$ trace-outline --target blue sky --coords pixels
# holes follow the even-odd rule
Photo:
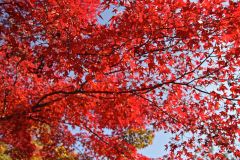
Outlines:
[[[162,131],[160,131],[156,133],[155,136],[153,143],[153,144],[145,148],[138,151],[138,153],[140,153],[151,158],[157,158],[162,156],[167,153],[165,150],[165,149],[164,145],[167,144],[170,139],[171,135],[170,133],[165,133]]]

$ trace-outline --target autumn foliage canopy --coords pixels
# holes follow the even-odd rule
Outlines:
[[[70,159],[149,159],[137,152],[137,148],[142,148],[150,144],[155,132],[162,130],[170,133],[174,136],[166,146],[168,152],[164,158],[177,159],[183,158],[192,159],[224,159],[226,153],[236,157],[240,157],[239,137],[240,133],[240,73],[240,2],[221,0],[201,0],[192,2],[188,0],[77,0],[0,0],[0,143],[6,147],[3,152],[13,159],[30,159],[36,156],[40,159],[56,159],[59,153],[75,153]],[[113,16],[105,24],[99,23],[103,18],[102,13],[107,10],[111,10]],[[217,148],[217,152],[211,151],[212,147]]]

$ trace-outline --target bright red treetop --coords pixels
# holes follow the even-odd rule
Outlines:
[[[146,159],[141,155],[137,154],[136,147],[126,137],[126,133],[130,130],[150,129],[154,131],[161,130],[173,133],[175,137],[168,143],[169,153],[166,157],[177,159],[181,158],[217,159],[225,159],[225,152],[236,157],[240,156],[239,140],[240,88],[240,3],[236,2],[220,0],[209,0],[194,2],[179,0],[143,0],[139,1],[127,0],[118,1],[78,0],[5,0],[0,2],[0,136],[0,141],[22,154],[10,153],[13,158],[28,159],[37,152],[33,141],[39,141],[44,144],[39,153],[43,158],[47,159],[54,156],[51,150],[57,146],[63,146],[70,151],[78,149],[79,156],[94,158],[125,159]],[[113,7],[114,15],[107,25],[99,24],[96,17],[109,7]],[[218,148],[218,152],[211,152],[212,147]]]

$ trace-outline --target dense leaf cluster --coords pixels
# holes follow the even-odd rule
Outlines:
[[[24,159],[28,159],[38,153],[40,157],[44,159],[53,158],[56,154],[55,149],[62,146],[63,152],[70,153],[74,151],[86,159],[148,159],[137,153],[137,148],[142,148],[151,143],[152,136],[141,132],[150,128],[154,131],[163,130],[173,134],[173,138],[166,147],[169,152],[164,158],[177,159],[183,158],[194,159],[224,159],[226,154],[230,154],[234,157],[240,157],[239,139],[240,89],[239,85],[240,55],[240,2],[228,0],[201,0],[192,2],[188,0],[102,0],[0,0],[0,141],[16,152],[6,153],[1,149],[0,156]],[[100,24],[97,20],[105,10],[110,9],[113,15],[107,24]],[[39,148],[33,141],[39,141],[43,145]],[[218,152],[211,151],[213,147],[217,148]],[[136,132],[131,131],[138,128]]]

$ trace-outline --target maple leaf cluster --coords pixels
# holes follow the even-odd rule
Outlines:
[[[37,153],[43,159],[53,159],[58,153],[62,158],[71,152],[76,152],[86,159],[149,159],[137,152],[137,148],[150,144],[153,132],[161,130],[172,133],[173,137],[167,146],[169,153],[162,158],[179,159],[183,158],[194,159],[225,159],[227,154],[236,157],[240,157],[239,139],[240,133],[239,119],[240,111],[240,74],[240,2],[220,0],[202,0],[194,2],[181,0],[143,0],[139,1],[129,0],[1,0],[0,4],[0,142],[15,152],[1,152],[2,156],[15,159],[29,159]],[[108,8],[113,8],[112,17],[107,24],[100,24],[97,19]],[[42,144],[40,150],[36,142]],[[218,148],[216,153],[211,148]],[[142,137],[148,138],[145,142]]]

